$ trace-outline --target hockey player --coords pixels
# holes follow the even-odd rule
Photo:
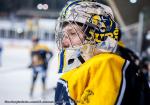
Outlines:
[[[141,87],[141,81],[137,72],[138,67],[136,66],[134,62],[127,60],[120,56],[116,53],[118,46],[118,42],[121,36],[120,30],[117,24],[114,20],[114,17],[112,11],[108,6],[95,2],[75,0],[76,1],[69,1],[62,11],[58,20],[58,23],[56,27],[56,41],[60,50],[60,65],[59,72],[65,73],[61,77],[58,82],[56,91],[55,96],[55,103],[59,105],[65,104],[66,105],[83,105],[81,104],[88,105],[145,105],[149,104],[147,100],[149,94],[144,94],[143,85]]]
[[[42,83],[43,87],[42,85],[43,92],[43,94],[46,88],[46,76],[48,65],[49,60],[50,60],[53,55],[53,54],[46,45],[39,44],[39,38],[35,36],[33,36],[32,39],[33,46],[31,52],[31,56],[32,62],[30,66],[32,68],[33,72],[32,83],[30,92],[30,96],[32,97],[35,85],[35,83],[37,79],[38,74],[39,74],[43,75],[41,76],[42,78]]]

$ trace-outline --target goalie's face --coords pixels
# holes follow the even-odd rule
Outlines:
[[[85,37],[84,39],[84,34],[82,30],[82,27],[76,24],[67,24],[67,25],[63,27],[63,33],[62,46],[63,48],[67,48],[72,47],[79,46],[83,44]]]

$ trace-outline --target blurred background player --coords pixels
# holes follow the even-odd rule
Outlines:
[[[46,77],[47,73],[48,65],[49,60],[52,58],[53,54],[46,45],[39,44],[39,38],[35,36],[33,36],[32,38],[33,48],[32,46],[31,57],[32,63],[30,67],[32,67],[33,72],[32,83],[30,93],[31,98],[33,96],[34,86],[35,88],[35,83],[37,79],[38,74],[41,74],[42,84],[42,86],[43,94],[46,89]]]

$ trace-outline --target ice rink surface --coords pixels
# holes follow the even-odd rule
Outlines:
[[[20,101],[25,102],[26,100],[26,103],[18,103],[18,105],[53,105],[54,96],[56,84],[60,74],[57,74],[57,69],[58,65],[57,58],[57,54],[55,50],[55,47],[53,46],[54,42],[52,44],[51,42],[50,48],[53,49],[54,55],[52,59],[49,63],[49,67],[47,77],[47,89],[44,96],[45,98],[42,97],[42,88],[40,74],[36,83],[35,88],[34,94],[32,98],[29,97],[29,93],[31,84],[32,70],[27,68],[30,63],[30,51],[28,47],[20,47],[8,46],[7,44],[7,48],[5,45],[4,47],[2,55],[2,65],[0,68],[0,105],[16,105],[16,103],[14,102]],[[10,102],[11,101],[15,103],[5,103],[9,101]],[[44,101],[44,103],[41,102]]]

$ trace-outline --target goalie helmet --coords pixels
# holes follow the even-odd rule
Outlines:
[[[80,31],[81,29],[85,35],[85,42],[82,44],[88,43],[93,44],[97,46],[101,45],[101,41],[105,41],[108,37],[108,36],[117,41],[119,41],[121,36],[120,29],[119,29],[117,24],[114,20],[113,12],[112,12],[111,8],[107,6],[96,2],[84,1],[78,0],[74,0],[76,1],[69,1],[60,14],[60,17],[58,18],[58,22],[57,22],[55,34],[56,36],[56,42],[60,50],[62,47],[62,40],[64,36],[63,31],[63,27],[67,24],[74,24],[81,27],[79,27]]]
[[[55,30],[55,36],[57,45],[60,50],[61,54],[60,61],[64,63],[62,65],[60,62],[61,68],[61,70],[65,68],[67,68],[66,70],[72,69],[82,64],[82,61],[85,61],[95,55],[94,52],[98,53],[96,52],[98,51],[94,49],[101,49],[101,51],[114,52],[116,49],[117,43],[120,39],[121,34],[117,24],[114,20],[114,16],[112,11],[111,8],[105,5],[95,2],[93,2],[85,0],[83,1],[79,0],[76,0],[72,1],[68,1],[66,6],[65,6],[61,12],[59,17],[57,23]],[[81,39],[80,34],[84,34],[84,40],[81,40],[81,44],[75,45],[71,44],[68,48],[64,48],[62,44],[65,36],[63,28],[67,26],[71,27],[76,31],[76,35],[80,37],[78,38]],[[71,64],[74,66],[68,66],[69,64],[70,59],[75,62]],[[81,62],[81,59],[77,60],[76,58],[80,58],[79,57],[83,59]],[[70,41],[74,38],[68,38]],[[68,54],[64,54],[64,49],[65,51]],[[61,57],[63,56],[63,53],[65,57]],[[69,37],[69,34],[66,36]],[[62,66],[63,65],[68,65],[66,66]],[[72,52],[71,53],[71,54],[68,53]]]

